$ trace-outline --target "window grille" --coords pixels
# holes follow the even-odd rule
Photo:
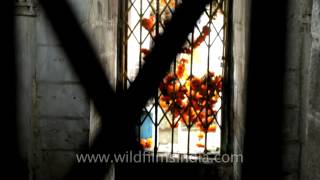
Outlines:
[[[214,0],[207,8],[195,26],[194,30],[189,36],[184,46],[172,64],[170,70],[165,77],[159,87],[158,93],[147,103],[143,110],[143,114],[139,123],[137,124],[138,140],[145,151],[151,152],[155,155],[164,154],[180,155],[217,154],[221,152],[221,141],[224,106],[223,100],[224,96],[224,88],[226,44],[226,2],[221,0]],[[152,47],[155,38],[162,33],[166,24],[170,19],[176,8],[181,2],[181,0],[128,0],[122,6],[122,25],[119,29],[124,34],[120,34],[120,48],[119,55],[121,63],[120,74],[122,85],[126,90],[133,81],[145,62],[144,58],[149,52]]]

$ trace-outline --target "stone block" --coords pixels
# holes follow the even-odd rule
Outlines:
[[[299,139],[298,128],[299,130],[300,121],[299,123],[300,118],[299,117],[299,113],[297,108],[286,108],[285,106],[284,111],[284,120],[283,124],[282,133],[283,140],[297,140]]]
[[[299,180],[299,178],[298,173],[290,173],[285,175],[284,175],[283,179],[286,180]]]
[[[69,82],[67,81],[77,82],[79,81],[77,75],[76,76],[70,63],[62,49],[58,46],[40,46],[39,45],[37,54],[38,54],[36,66],[36,77],[38,81],[55,82]]]
[[[64,150],[76,150],[88,148],[89,132],[89,119],[82,119],[73,120],[63,119],[40,119],[40,128],[41,148],[47,150],[63,149]]]
[[[81,85],[79,84],[54,84],[42,83],[38,85],[38,95],[37,93],[39,104],[38,103],[40,117],[55,117],[76,118],[88,118],[90,112],[89,105],[89,101],[85,94]]]
[[[63,179],[64,176],[68,173],[71,168],[73,163],[75,163],[75,152],[65,151],[42,151],[41,154],[41,160],[40,158],[41,165],[35,171],[35,179],[44,180],[56,180]]]
[[[285,76],[284,79],[284,104],[289,105],[293,105],[299,107],[300,99],[300,85],[299,72],[286,72],[284,76]]]
[[[60,43],[60,41],[59,43],[55,34],[49,21],[47,19],[41,7],[40,6],[38,15],[36,19],[37,20],[36,27],[37,41],[38,45],[59,45]]]
[[[282,163],[283,170],[285,173],[297,171],[299,169],[300,151],[300,146],[298,142],[289,142],[283,145],[282,159],[283,157],[283,165]]]

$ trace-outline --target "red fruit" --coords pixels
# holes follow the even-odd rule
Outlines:
[[[201,84],[201,79],[197,78],[193,78],[191,81],[191,88],[195,90],[199,89],[199,88]]]
[[[207,120],[207,124],[211,124],[213,122],[214,118],[212,117],[208,117]]]
[[[141,24],[146,30],[150,31],[150,32],[154,30],[153,26],[154,28],[154,19],[152,15],[150,18],[144,18],[141,20]]]
[[[151,148],[152,144],[152,138],[147,138],[146,142],[145,143],[145,148]]]
[[[147,143],[146,139],[140,139],[140,143],[143,148],[147,147],[146,146],[146,141]]]
[[[215,97],[217,96],[213,96],[210,101],[210,104],[214,104],[217,103],[218,99],[218,98]]]
[[[200,142],[197,142],[196,145],[197,147],[202,148],[206,146],[202,143]]]
[[[194,90],[191,90],[191,94],[194,98],[196,93]]]
[[[180,63],[184,64],[188,63],[188,60],[184,58],[182,58],[181,60],[180,58]]]
[[[177,83],[175,85],[175,91],[178,91],[180,89],[180,85],[181,84]]]
[[[209,126],[208,131],[209,132],[215,132],[217,127],[215,124],[213,124]]]
[[[160,107],[161,107],[165,110],[169,109],[168,108],[168,106],[166,102],[161,100],[160,101],[159,105],[160,103]]]
[[[206,112],[204,111],[202,111],[199,116],[201,119],[204,119],[206,115]]]
[[[202,33],[206,36],[209,35],[210,31],[210,27],[206,26],[205,25],[202,29]]]
[[[177,91],[176,97],[182,99],[184,98],[184,93],[179,91],[178,93]]]
[[[183,114],[183,118],[180,119],[186,124],[189,124],[189,118],[188,114],[184,113],[186,114]]]
[[[173,93],[174,91],[174,86],[171,84],[167,86],[167,90],[169,94]]]
[[[182,99],[178,98],[177,100],[176,98],[176,103],[181,106],[183,102]]]
[[[150,52],[148,49],[144,48],[141,49],[141,54],[142,52],[145,56],[149,54]]]
[[[210,32],[210,28],[208,26],[204,26],[202,30],[202,35],[199,36],[194,42],[192,46],[194,47],[192,48],[196,48],[201,45],[201,43],[205,40],[206,36],[208,36]]]
[[[217,86],[223,85],[222,84],[222,77],[221,76],[217,76],[214,81],[216,85]]]
[[[185,93],[188,91],[186,87],[184,85],[182,88],[181,86],[181,91]]]
[[[171,98],[168,96],[161,96],[161,100],[166,101],[164,102],[169,102]]]
[[[204,133],[203,132],[199,132],[197,135],[198,138],[201,139],[204,137]]]
[[[199,111],[201,108],[198,104],[199,103],[197,103],[193,105],[195,110]]]
[[[197,92],[195,97],[196,99],[200,99],[204,97],[198,92]]]
[[[208,116],[212,115],[212,110],[210,109],[206,109],[206,111],[208,115]]]
[[[182,78],[184,73],[181,71],[177,71],[177,73],[176,73],[178,78],[181,79]]]
[[[196,112],[192,109],[191,109],[190,113],[192,117],[196,116]]]
[[[222,82],[220,81],[217,86],[218,90],[221,91],[222,89]]]
[[[202,84],[201,87],[201,91],[204,92],[208,89],[207,88],[206,85]]]
[[[196,123],[196,127],[199,128],[203,127],[202,126],[201,122],[197,121]]]

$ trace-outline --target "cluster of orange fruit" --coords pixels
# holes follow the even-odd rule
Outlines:
[[[190,54],[192,53],[192,49],[194,49],[198,47],[204,42],[206,37],[209,35],[210,31],[210,27],[208,26],[204,26],[202,29],[202,31],[198,37],[197,37],[195,41],[192,42],[189,46],[190,47],[184,47],[181,52],[183,53]]]
[[[162,19],[163,20],[163,24],[161,23],[159,23],[160,26],[164,24],[165,26],[166,22],[166,21],[170,19],[171,12],[175,7],[175,0],[161,0],[160,2],[160,6],[164,8],[166,10],[163,12],[167,12],[166,18]],[[152,12],[152,14],[150,14],[149,18],[143,18],[141,19],[141,23],[142,27],[143,27],[150,32],[151,37],[152,36],[154,35],[155,21],[155,16]],[[170,7],[171,11],[169,9]]]
[[[202,29],[202,31],[198,37],[190,44],[186,47],[182,48],[181,53],[191,54],[192,53],[192,49],[194,49],[198,47],[204,42],[206,37],[210,34],[210,27],[208,26],[204,26]],[[151,36],[155,35],[154,34],[154,29],[155,19],[154,15],[152,15],[148,18],[142,18],[141,23],[142,27],[143,27],[148,31],[149,31]],[[141,49],[141,52],[145,54],[148,54],[145,52],[150,52],[146,49]]]
[[[143,18],[141,21],[141,23],[142,27],[143,27],[150,32],[150,33],[154,31],[154,27],[155,19],[154,15],[153,15],[148,18]]]
[[[141,138],[140,140],[140,144],[144,149],[149,148],[153,147],[152,146],[152,141],[153,143],[152,138],[146,138],[148,139]]]
[[[202,131],[215,132],[217,126],[213,123],[217,111],[213,109],[216,103],[217,103],[219,98],[219,94],[222,90],[222,76],[216,76],[212,71],[205,75],[201,78],[189,76],[186,81],[182,84],[180,80],[185,72],[185,68],[187,61],[186,59],[181,59],[177,68],[176,73],[169,73],[163,80],[159,88],[161,92],[159,103],[162,108],[166,111],[170,111],[174,118],[179,118],[186,126],[193,125],[195,122],[197,128],[198,128]],[[173,128],[177,127],[177,124],[173,124]]]
[[[206,26],[203,26],[202,31],[201,31],[199,36],[191,43],[186,47],[182,48],[181,53],[191,54],[192,53],[192,49],[194,49],[200,46],[201,44],[210,33],[210,28],[207,24]],[[162,21],[160,22],[159,20],[159,26],[161,27],[166,25],[171,16],[171,12],[172,12],[176,5],[175,0],[160,0],[160,6],[164,8],[163,12],[167,12],[166,16],[163,18],[160,17]],[[150,35],[154,38],[155,34],[155,27],[156,17],[153,12],[152,12],[148,18],[142,18],[140,22],[142,27],[148,31],[149,31]],[[145,54],[145,55],[150,52],[146,49],[141,49],[141,53]]]

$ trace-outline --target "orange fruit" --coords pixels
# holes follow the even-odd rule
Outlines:
[[[160,103],[159,103],[162,108],[166,110],[168,107],[167,108],[167,103],[164,101],[160,100]]]
[[[197,147],[202,148],[206,146],[202,143],[200,142],[197,142],[196,145]]]
[[[204,92],[208,89],[207,88],[206,85],[202,84],[201,87],[201,91]]]
[[[217,126],[214,124],[213,124],[209,126],[208,131],[209,132],[216,132],[216,130]]]
[[[195,99],[200,99],[204,97],[198,92],[197,92],[195,97],[197,98]]]
[[[145,148],[151,148],[152,146],[152,138],[147,138],[145,145]]]
[[[207,123],[210,124],[213,122],[214,118],[212,117],[208,117],[207,119]]]
[[[144,18],[141,20],[141,24],[145,29],[149,31],[153,31],[154,30],[153,26],[154,22],[153,18],[149,17],[151,18]]]
[[[171,84],[167,86],[167,89],[168,93],[173,93],[174,91],[174,86]]]
[[[142,139],[144,138],[140,139],[140,144],[141,144],[143,148],[145,148],[147,140],[146,142],[146,139]]]
[[[198,138],[201,139],[204,137],[204,133],[203,132],[199,132],[197,135]]]

